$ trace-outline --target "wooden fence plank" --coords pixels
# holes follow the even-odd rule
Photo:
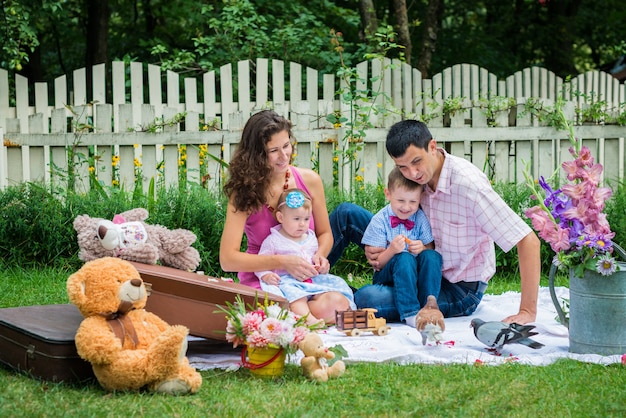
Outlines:
[[[88,102],[88,95],[86,73],[86,68],[81,68],[73,71],[73,96],[70,100],[71,105],[76,106],[83,105]]]
[[[285,77],[284,62],[280,60],[272,60],[272,98],[274,105],[281,104],[285,104]]]
[[[402,93],[402,100],[401,107],[402,111],[400,116],[402,120],[403,119],[415,112],[414,105],[413,95],[414,95],[413,72],[411,66],[408,64],[403,62],[399,64],[401,73],[401,78],[399,81],[401,84],[400,88]]]
[[[103,63],[92,66],[92,102],[100,104],[106,104],[106,67],[104,63]]]
[[[201,107],[198,102],[197,91],[197,81],[195,78],[187,77],[184,80],[185,102],[185,110],[187,114],[185,118],[185,131],[195,131],[199,130],[199,116],[201,109]]]
[[[293,103],[302,101],[302,68],[301,64],[290,62],[289,65],[289,78],[290,82],[289,93],[290,91],[289,100]]]
[[[222,129],[229,129],[229,116],[237,110],[235,104],[234,105],[232,82],[233,82],[232,71],[232,64],[227,64],[220,67],[220,86],[222,110]]]
[[[26,78],[18,74],[15,75],[16,101],[16,119],[18,119],[21,132],[28,133],[28,116],[30,112],[29,110],[28,87],[28,82]]]
[[[318,71],[308,67],[306,69],[306,99],[308,103],[308,107],[309,111],[308,115],[309,123],[309,129],[316,129],[319,125],[318,121],[319,99],[319,90]]]
[[[147,70],[148,70],[148,103],[154,107],[155,117],[157,118],[162,116],[163,100],[162,94],[161,77],[161,72],[160,67],[149,63]]]
[[[119,110],[119,106],[125,103],[126,99],[125,72],[125,67],[124,62],[117,61],[112,63],[112,94],[114,118],[114,132],[120,132]]]
[[[216,93],[216,75],[215,71],[211,71],[203,74],[203,85],[204,107],[204,120],[206,124],[212,123],[212,120],[216,118],[221,112],[220,108],[217,102]],[[217,128],[220,128],[222,124],[218,124]]]
[[[251,102],[250,93],[252,87],[250,81],[250,60],[245,60],[243,61],[239,61],[237,67],[237,77],[238,81],[237,92],[237,100],[239,104],[239,111],[245,114],[249,114],[253,106]]]
[[[9,90],[8,71],[0,68],[0,129],[5,129],[6,118],[9,118]]]
[[[166,103],[169,108],[175,109],[179,109],[180,101],[180,75],[172,71],[167,71],[166,77],[167,83],[166,89],[167,95]]]
[[[269,60],[265,58],[258,58],[256,61],[256,90],[255,109],[261,109],[265,108],[268,104],[269,100]]]

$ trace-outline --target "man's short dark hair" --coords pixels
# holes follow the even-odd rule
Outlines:
[[[419,148],[427,149],[429,144],[432,139],[432,136],[425,123],[417,120],[404,120],[394,124],[390,129],[387,135],[386,142],[386,147],[387,151],[391,157],[396,158],[403,156],[410,145],[414,145]]]

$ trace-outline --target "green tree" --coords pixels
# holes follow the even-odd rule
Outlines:
[[[205,71],[217,68],[223,64],[260,57],[297,62],[321,70],[330,71],[336,67],[336,59],[330,44],[330,26],[334,23],[344,27],[354,27],[358,21],[358,12],[338,7],[331,1],[311,2],[282,2],[241,0],[237,1],[217,2],[203,5],[200,11],[204,24],[197,28],[197,33],[189,38],[190,44],[176,45],[159,38],[152,45],[151,52],[165,68],[183,71]]]
[[[33,81],[48,80],[92,64],[114,60],[139,61],[158,64],[177,71],[197,74],[241,59],[272,58],[298,62],[325,72],[333,72],[338,66],[338,59],[330,43],[330,29],[343,33],[343,59],[348,66],[362,61],[365,53],[374,51],[375,44],[366,34],[371,28],[392,25],[396,33],[401,34],[396,41],[406,47],[412,46],[411,62],[427,76],[457,63],[472,63],[486,68],[502,77],[532,65],[544,66],[562,76],[597,68],[624,53],[626,9],[620,0],[418,0],[406,3],[406,16],[402,7],[404,1],[383,2],[364,0],[294,0],[286,3],[264,0],[117,0],[0,0],[2,7],[0,11],[0,68],[19,72]]]
[[[58,13],[61,9],[61,1],[43,0],[40,2],[31,2],[16,0],[2,0],[2,8],[0,11],[0,19],[3,23],[3,27],[0,33],[0,41],[2,44],[2,53],[0,56],[0,63],[10,69],[21,71],[25,64],[29,63],[29,56],[34,53],[40,43],[39,38],[41,34],[39,24],[44,17],[50,14]]]

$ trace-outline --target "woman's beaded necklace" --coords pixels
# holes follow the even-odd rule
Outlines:
[[[287,190],[289,188],[290,170],[288,169],[285,174],[285,182],[283,188],[283,190]],[[269,210],[269,211],[273,213],[275,210],[273,207],[268,204],[266,204],[266,205]]]

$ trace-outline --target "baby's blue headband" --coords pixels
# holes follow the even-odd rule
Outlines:
[[[292,191],[287,194],[285,201],[281,205],[284,203],[288,207],[293,209],[302,207],[307,199],[302,192],[298,191]]]

